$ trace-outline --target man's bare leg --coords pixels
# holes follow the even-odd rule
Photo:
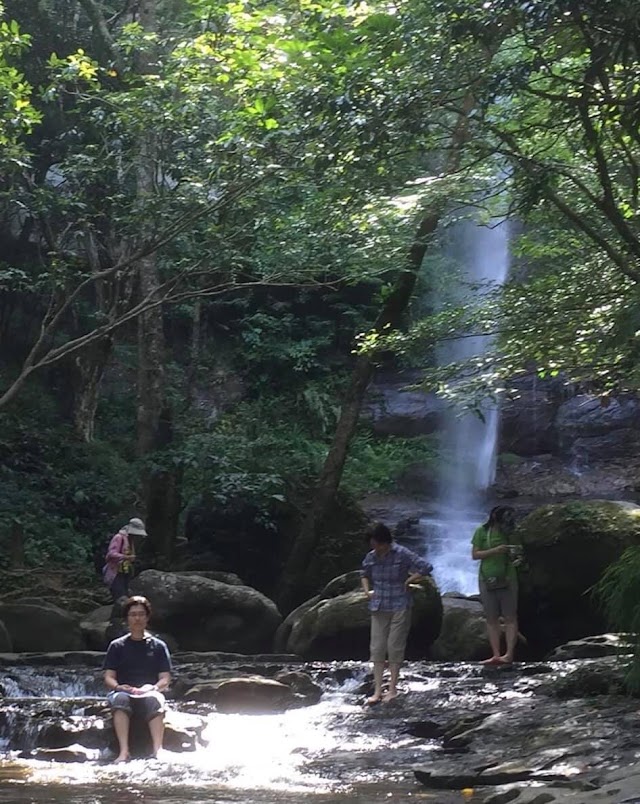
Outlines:
[[[374,694],[366,700],[368,704],[374,704],[379,702],[382,698],[382,684],[385,662],[373,662],[374,688]]]
[[[129,730],[130,718],[128,713],[120,709],[113,710],[113,725],[119,747],[119,754],[115,761],[120,762],[129,760]]]
[[[397,685],[400,673],[401,663],[394,663],[390,662],[389,665],[390,677],[389,688],[384,697],[384,701],[387,702],[397,697],[398,694]]]
[[[152,748],[154,757],[157,756],[163,744],[164,726],[164,714],[160,714],[148,722],[149,729],[152,741]]]

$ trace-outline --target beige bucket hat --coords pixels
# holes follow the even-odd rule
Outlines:
[[[147,534],[144,523],[140,518],[132,518],[129,522],[126,527],[127,532],[132,535],[147,536]]]

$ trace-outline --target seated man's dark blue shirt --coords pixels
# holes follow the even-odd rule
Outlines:
[[[159,674],[172,671],[171,661],[167,645],[161,640],[150,635],[141,640],[133,640],[129,634],[112,641],[109,645],[102,669],[115,671],[118,683],[139,687],[145,684],[155,684],[158,680]]]

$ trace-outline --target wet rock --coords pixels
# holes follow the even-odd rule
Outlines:
[[[55,749],[67,748],[76,744],[89,749],[105,749],[108,745],[109,737],[105,728],[104,718],[71,716],[67,718],[62,718],[44,726],[40,731],[38,737],[38,748]]]
[[[215,699],[216,708],[220,712],[230,714],[262,714],[280,712],[292,707],[294,703],[294,694],[292,689],[287,685],[271,679],[256,677],[252,678],[238,678],[226,680],[219,685]]]
[[[153,624],[159,631],[171,634],[178,642],[182,650],[203,651],[217,649],[247,653],[258,652],[269,648],[276,630],[282,619],[275,604],[256,590],[246,586],[233,586],[197,575],[187,576],[148,570],[139,575],[131,584],[132,593],[145,595],[152,603],[154,615]]]
[[[520,790],[512,787],[510,789],[495,793],[484,799],[483,804],[508,804],[520,798]],[[544,801],[549,801],[553,800],[553,796],[552,796]],[[543,800],[538,804],[544,804]]]
[[[20,754],[21,758],[38,760],[50,762],[80,763],[94,760],[98,758],[98,752],[94,750],[88,749],[80,745],[71,745],[64,748],[37,748],[30,752],[24,752]]]
[[[345,593],[329,599],[320,600],[308,609],[293,626],[286,648],[309,659],[364,659],[368,658],[370,618],[367,599],[360,590]],[[442,603],[436,585],[429,579],[420,584],[415,591],[412,612],[412,623],[407,646],[407,656],[424,656],[439,633],[442,620]]]
[[[481,785],[490,786],[506,784],[521,781],[525,781],[531,778],[531,770],[524,768],[505,770],[492,773],[485,771],[481,773],[451,773],[428,769],[416,769],[414,773],[418,781],[429,789],[446,790],[460,790],[466,788],[475,788]]]
[[[556,678],[545,688],[550,694],[562,699],[583,698],[621,694],[625,694],[625,677],[628,670],[627,666],[614,657],[605,658],[576,664],[566,673]]]
[[[439,636],[430,649],[430,658],[441,661],[476,661],[486,658],[488,649],[486,626],[486,621],[481,603],[461,596],[445,594],[442,598],[443,612],[442,625]]]
[[[203,745],[202,734],[206,726],[206,721],[199,716],[170,709],[165,713],[165,729],[163,739],[163,749],[174,752],[188,752],[195,751],[199,745]]]
[[[598,658],[605,656],[612,656],[632,653],[634,648],[629,635],[623,634],[603,634],[569,642],[556,648],[547,657],[548,661],[562,661],[578,659]]]
[[[289,653],[276,653],[254,654],[234,653],[218,651],[197,652],[193,651],[180,651],[172,654],[176,662],[185,663],[203,662],[208,666],[212,664],[227,664],[245,662],[249,662],[253,668],[262,665],[278,665],[299,663],[304,660],[298,655]]]
[[[463,734],[467,734],[483,724],[489,715],[483,713],[478,715],[466,715],[447,724],[444,729],[443,734],[443,738],[450,740]]]
[[[322,695],[322,688],[314,682],[308,674],[295,671],[280,671],[272,678],[250,674],[242,675],[221,669],[217,678],[201,679],[186,689],[181,696],[186,700],[201,703],[215,704],[218,711],[229,713],[234,712],[257,713],[271,711],[278,711],[312,705],[318,702]]]
[[[298,671],[281,671],[274,676],[275,680],[290,687],[293,691],[300,705],[312,705],[318,703],[322,696],[323,692],[322,687],[315,683],[308,674]]]
[[[407,723],[404,730],[408,734],[423,739],[436,739],[442,737],[445,731],[445,726],[441,723],[435,721],[428,720],[424,721],[417,721]]]
[[[601,633],[605,630],[602,610],[593,599],[591,591],[608,565],[618,559],[626,547],[640,543],[640,507],[632,503],[592,500],[545,506],[537,509],[523,520],[516,531],[524,547],[525,565],[519,576],[519,617],[521,629],[538,655],[566,642]]]
[[[166,724],[163,739],[163,749],[175,752],[191,752],[196,750],[198,743],[196,734],[190,732],[185,729],[181,729],[170,724]]]
[[[0,654],[0,666],[24,665],[29,667],[46,666],[78,666],[101,667],[104,659],[104,653],[92,651],[52,651],[45,652]]]
[[[187,701],[194,701],[198,703],[215,704],[218,690],[221,684],[225,681],[229,680],[229,675],[226,671],[217,678],[206,680],[201,680],[196,683],[189,686],[184,691],[180,691],[180,697]]]
[[[85,646],[81,630],[75,618],[54,606],[15,603],[0,605],[0,619],[5,625],[10,636],[14,652],[82,650]]]

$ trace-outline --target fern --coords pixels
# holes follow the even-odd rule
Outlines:
[[[609,566],[593,591],[596,599],[603,609],[611,627],[618,632],[628,633],[633,643],[633,654],[626,678],[626,682],[630,691],[636,693],[640,692],[640,546],[633,546],[626,549],[618,561]]]

